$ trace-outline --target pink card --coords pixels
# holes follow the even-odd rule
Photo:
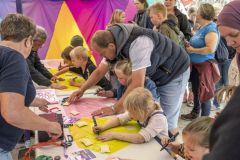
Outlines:
[[[67,116],[73,117],[71,113],[71,111],[78,111],[79,113],[78,115],[74,116],[75,118],[90,117],[92,112],[103,107],[107,107],[116,103],[116,100],[111,98],[81,98],[79,101],[73,104],[68,105],[70,106],[64,107],[64,111],[65,110]]]
[[[56,104],[58,103],[58,99],[57,97],[54,89],[38,89],[36,95],[36,97],[45,99],[49,102],[51,103],[49,104]]]

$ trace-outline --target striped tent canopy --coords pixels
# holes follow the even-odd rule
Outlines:
[[[79,35],[83,37],[84,41],[84,46],[90,50],[89,46],[92,35],[98,30],[105,29],[111,17],[112,13],[115,9],[120,9],[126,11],[126,21],[132,20],[136,12],[134,4],[134,0],[0,0],[0,19],[3,19],[7,14],[12,13],[16,13],[18,9],[19,3],[20,3],[22,13],[30,17],[34,20],[36,24],[45,28],[48,33],[48,37],[46,42],[43,47],[39,51],[39,55],[41,59],[59,59],[60,55],[64,48],[70,44],[70,39],[75,35]],[[101,57],[97,53],[92,53],[94,59],[97,64],[101,61]],[[150,5],[157,2],[163,2],[163,0],[147,0]]]
[[[112,12],[116,9],[121,9],[125,11],[127,16],[126,21],[131,20],[136,12],[133,0],[0,0],[0,19],[3,19],[7,14],[12,13],[16,13],[17,7],[16,3],[22,3],[22,10],[23,14],[29,16],[34,20],[36,24],[41,26],[45,28],[48,33],[48,37],[46,42],[43,47],[39,51],[39,55],[41,59],[56,59],[60,58],[60,55],[64,48],[70,44],[70,39],[75,35],[79,35],[83,37],[84,41],[84,46],[88,48],[92,36],[96,31],[101,29],[105,29],[111,17]],[[101,60],[101,58],[97,53],[92,53],[95,60],[98,64]]]

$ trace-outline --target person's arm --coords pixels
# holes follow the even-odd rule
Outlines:
[[[138,144],[143,143],[145,142],[143,136],[138,133],[132,134],[127,133],[115,132],[109,132],[107,133],[106,133],[97,137],[98,140],[104,141],[108,141],[114,139],[120,140],[132,143]]]
[[[216,50],[218,42],[218,36],[216,32],[209,32],[205,37],[205,42],[206,46],[202,48],[193,48],[192,46],[186,47],[186,49],[188,52],[188,53],[192,54],[190,53],[205,54],[214,53]]]
[[[115,118],[110,119],[107,123],[101,126],[100,125],[96,126],[93,127],[93,131],[94,133],[101,132],[102,132],[111,128],[117,127],[117,126],[121,125],[118,117],[113,117]]]
[[[101,78],[96,85],[98,85],[105,90],[109,90],[112,89],[112,86],[110,81],[106,79],[108,78],[105,77],[105,74],[104,77]],[[92,74],[95,69],[96,71],[96,66],[94,66],[93,64],[88,66],[88,70],[90,75]]]
[[[108,64],[100,63],[100,64],[93,72],[88,78],[86,81],[81,87],[78,91],[73,92],[70,96],[68,100],[69,103],[70,101],[70,103],[74,101],[78,98],[82,96],[85,91],[91,87],[97,84],[97,82],[101,80],[101,78],[105,76],[105,75],[108,71],[109,67]]]
[[[114,92],[111,90],[106,90],[108,91],[104,90],[99,91],[97,92],[97,96],[104,97],[113,98],[114,96]]]
[[[53,75],[54,76],[58,76],[69,71],[69,67],[66,67],[62,69]]]
[[[76,79],[77,77],[70,79],[70,81],[69,81],[71,86],[81,87],[85,82],[76,82]]]
[[[134,89],[138,87],[144,87],[145,76],[146,72],[146,68],[142,68],[144,69],[140,69],[132,72],[132,81],[122,96],[119,100],[114,106],[115,106],[115,112],[120,113],[124,111],[123,104],[123,102],[127,95]]]
[[[9,92],[2,92],[4,93],[0,93],[1,114],[6,122],[14,126],[22,129],[35,130],[46,131],[55,134],[58,138],[62,133],[61,126],[57,123],[48,121],[45,119],[38,116],[22,104],[24,104],[24,96],[21,95],[17,93]]]
[[[119,100],[114,106],[113,108],[111,107],[105,107],[100,109],[93,112],[92,115],[97,115],[106,116],[118,113],[122,113],[124,110],[123,106],[123,102],[128,93],[134,89],[135,88],[144,86],[144,82],[145,78],[146,70],[147,67],[151,66],[151,62],[150,58],[151,58],[152,51],[154,47],[153,41],[148,37],[146,36],[140,36],[134,41],[132,43],[130,47],[129,54],[130,60],[132,64],[132,80],[130,84],[123,95]]]
[[[144,142],[144,138],[139,133],[133,134],[124,133],[114,132],[106,132],[108,133],[104,133],[98,136],[97,135],[97,139],[102,141],[106,141],[114,139],[116,139],[133,143],[142,143]],[[100,132],[102,131],[119,126],[119,125],[123,125],[127,123],[130,119],[129,114],[126,112],[122,114],[115,117],[105,124],[105,125],[97,127],[94,127],[94,131],[96,134],[98,130]]]
[[[41,62],[39,57],[37,53],[35,53],[34,66],[40,73],[49,79],[51,79],[53,76]]]
[[[29,59],[26,59],[29,69],[30,74],[33,81],[39,85],[46,86],[50,86],[52,84],[50,80],[37,70]]]
[[[48,105],[51,103],[46,100],[46,99],[35,97],[31,104],[32,107],[38,107],[39,109],[40,110],[44,112],[48,112]]]
[[[115,112],[120,113],[124,110],[123,106],[123,102],[125,98],[128,94],[129,92],[138,87],[144,87],[144,84],[146,72],[146,68],[150,66],[151,66],[151,56],[154,46],[154,44],[152,40],[148,37],[144,36],[141,36],[134,41],[132,43],[129,50],[129,55],[132,66],[132,80],[130,84],[127,88],[123,95],[115,105]]]

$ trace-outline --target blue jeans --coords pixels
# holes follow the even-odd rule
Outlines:
[[[227,86],[229,84],[228,73],[230,65],[232,60],[231,59],[227,59],[229,60],[225,60],[223,63],[219,63],[218,65],[221,77],[221,79],[217,82],[215,86],[216,90],[218,90],[222,88],[223,86]],[[216,98],[214,98],[213,103],[216,107],[219,107],[219,103],[217,102]]]
[[[0,148],[0,160],[13,160],[10,152],[6,151],[4,151],[4,150]]]
[[[229,68],[231,63],[231,62],[230,58],[229,60],[225,60],[223,63],[219,63],[218,65],[221,77],[221,78],[216,85],[216,89],[219,89],[223,86],[225,86],[229,84],[228,75]]]
[[[199,79],[199,75],[197,71],[194,67],[192,67],[192,71],[190,76],[190,80],[192,84],[192,90],[194,98],[194,106],[192,110],[192,113],[199,114],[201,110],[201,116],[209,116],[211,107],[211,102],[212,101],[208,100],[203,103],[200,103],[199,98],[199,83],[200,85]]]
[[[163,110],[166,115],[168,123],[169,130],[171,130],[177,128],[180,111],[182,104],[184,94],[189,78],[190,72],[190,68],[188,68],[185,72],[165,85],[163,86],[158,87],[157,90],[159,94],[160,98],[160,103]]]

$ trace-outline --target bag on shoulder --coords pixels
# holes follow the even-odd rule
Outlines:
[[[224,42],[222,37],[221,36],[220,41],[218,45],[217,49],[215,53],[215,58],[218,63],[222,63],[223,62],[226,60],[228,60],[229,54],[228,50]]]

